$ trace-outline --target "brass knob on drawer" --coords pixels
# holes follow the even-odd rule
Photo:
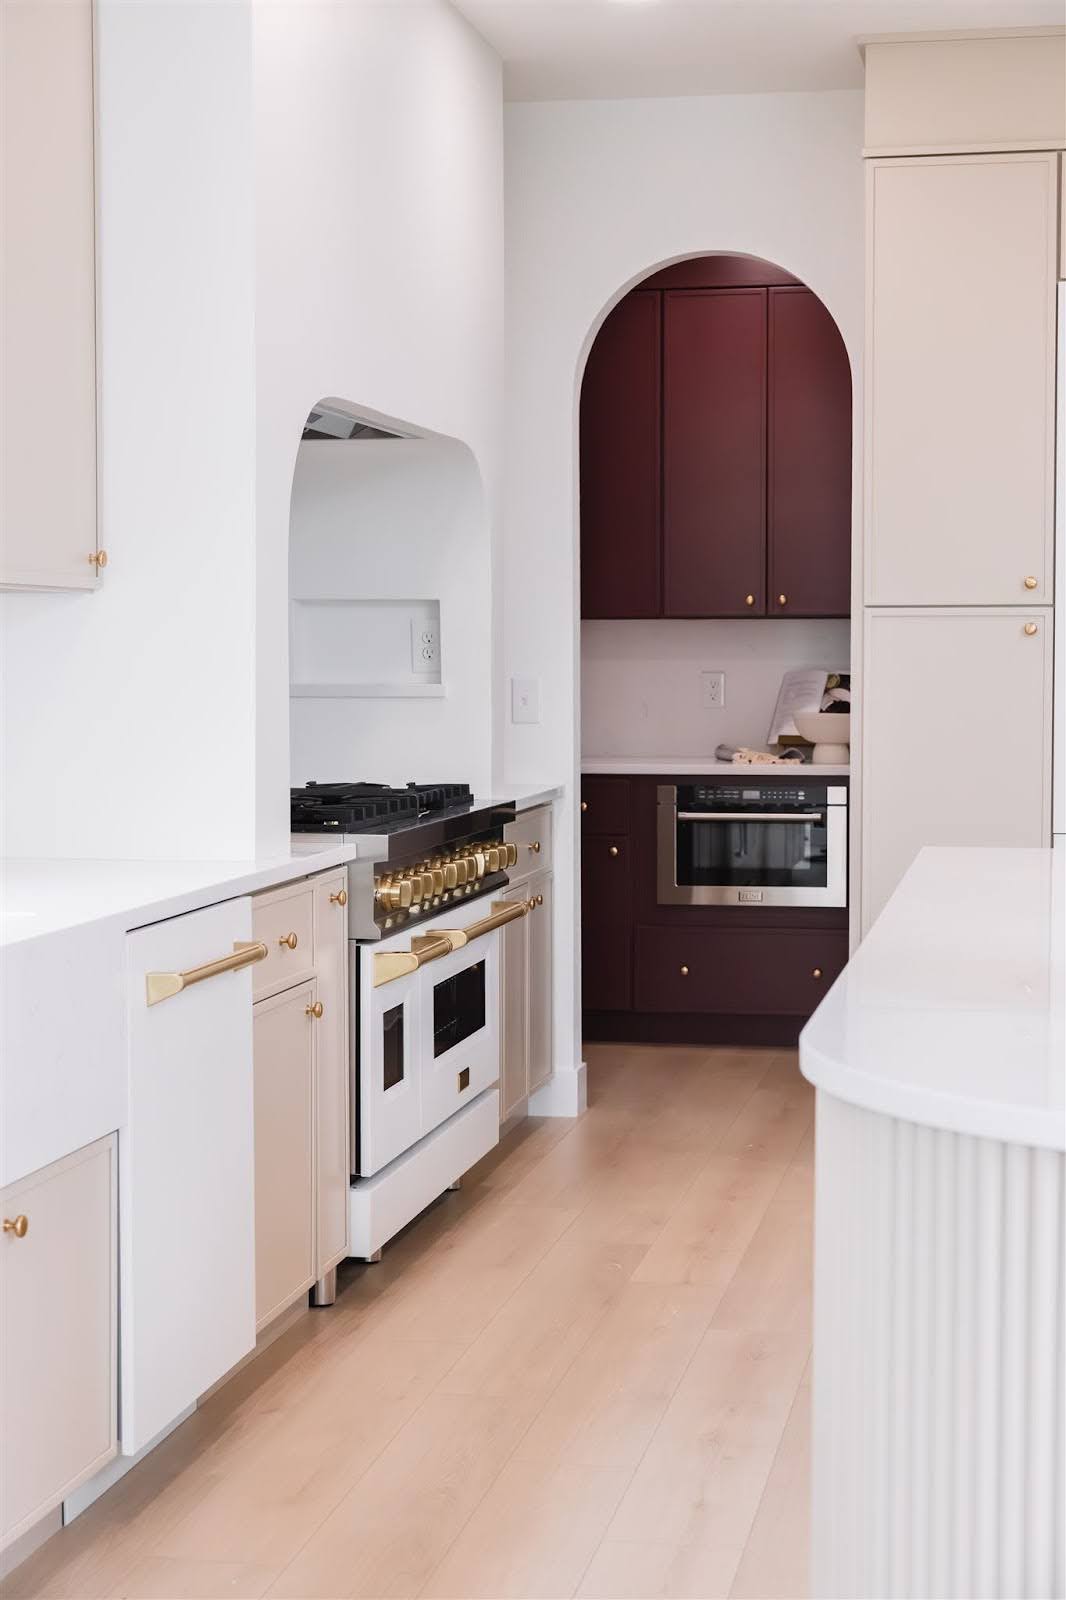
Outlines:
[[[324,1008],[322,1001],[316,1001],[307,1005],[305,1009],[305,1015],[319,1020],[323,1016]]]
[[[335,893],[330,894],[329,899],[330,903],[342,907],[346,906],[348,899],[347,891],[343,888]]]
[[[278,943],[280,947],[284,947],[290,950],[296,950],[298,943],[297,933],[293,931],[279,938]]]
[[[777,598],[779,606],[783,606],[787,605],[787,596],[783,593],[779,593]]]
[[[618,857],[620,853],[618,846],[611,845],[608,852],[611,857]]]
[[[22,1213],[12,1219],[4,1218],[2,1224],[3,1232],[12,1234],[19,1239],[24,1238],[28,1231],[29,1224],[27,1216]]]
[[[539,854],[541,850],[541,843],[538,839],[529,843],[528,848],[531,853]]]
[[[588,808],[588,802],[584,800],[580,801],[580,810],[582,813],[587,812]]]
[[[1030,575],[1024,578],[1024,588],[1031,591],[1038,587],[1038,580],[1036,576]]]
[[[750,607],[754,606],[755,602],[755,595],[749,592],[745,597],[745,604]]]
[[[815,979],[820,979],[823,975],[823,970],[819,967],[815,967],[812,971],[812,977]]]
[[[1027,622],[1024,626],[1023,632],[1027,636],[1033,636],[1037,634],[1038,630],[1038,625],[1034,622]]]
[[[689,976],[690,968],[685,964],[681,965],[679,970],[682,977],[685,977]]]
[[[536,899],[536,903],[538,907],[543,906],[544,902],[543,894],[539,894],[535,897]]]
[[[108,563],[108,556],[106,550],[100,549],[89,554],[88,558],[88,562],[96,567],[98,571],[104,570]]]

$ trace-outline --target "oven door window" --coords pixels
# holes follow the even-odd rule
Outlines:
[[[687,886],[822,888],[828,887],[828,833],[825,820],[800,816],[780,821],[717,821],[709,814],[707,821],[677,823],[677,884]]]
[[[486,965],[484,960],[462,969],[450,977],[436,984],[433,991],[433,1053],[435,1059],[484,1028],[486,1021]]]
[[[405,1077],[405,1041],[404,1006],[402,1003],[383,1012],[381,1019],[382,1036],[381,1041],[382,1087],[386,1091],[399,1085]]]

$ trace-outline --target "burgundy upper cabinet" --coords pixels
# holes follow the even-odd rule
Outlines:
[[[839,331],[824,305],[807,288],[769,288],[769,464],[767,487],[769,615],[848,616],[850,609],[851,482],[851,382],[848,358]]]
[[[606,319],[590,351],[581,392],[580,427],[581,613],[586,618],[641,618],[661,615],[660,561],[661,539],[661,332],[662,296],[656,293],[636,291],[618,303]]]
[[[765,612],[766,558],[766,450],[767,290],[762,288],[668,291],[664,297],[664,469],[663,478],[664,614],[668,616],[748,616]]]

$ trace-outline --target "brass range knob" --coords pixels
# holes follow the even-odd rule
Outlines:
[[[1024,586],[1026,590],[1035,590],[1038,586],[1038,581],[1037,576],[1029,575],[1024,578]]]
[[[403,879],[380,886],[375,895],[385,910],[392,911],[410,908],[414,897],[414,887],[411,880]]]
[[[305,1015],[315,1019],[320,1019],[324,1013],[324,1007],[322,1001],[316,1001],[307,1005],[305,1009]]]
[[[348,899],[348,895],[346,890],[342,888],[335,893],[331,893],[329,897],[329,902],[342,907],[346,906]]]
[[[620,853],[619,846],[611,845],[608,852],[611,857],[618,857]]]
[[[298,938],[296,932],[292,931],[278,939],[278,943],[280,947],[284,947],[290,950],[296,950],[298,943]]]
[[[21,1239],[25,1237],[28,1231],[29,1224],[27,1216],[22,1213],[12,1219],[4,1218],[2,1222],[2,1232],[13,1234],[16,1238]]]
[[[508,842],[502,848],[504,849],[506,858],[504,862],[505,869],[512,867],[517,863],[518,857],[518,849],[516,844]]]
[[[446,890],[454,890],[459,884],[458,867],[456,861],[444,862],[443,870],[444,880],[444,886]]]

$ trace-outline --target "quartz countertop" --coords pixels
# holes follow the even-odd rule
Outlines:
[[[799,771],[812,778],[848,777],[850,770],[848,765],[816,765],[812,763],[742,763],[722,762],[703,756],[670,755],[666,756],[604,756],[582,756],[581,772],[588,775],[732,776],[764,773],[770,776]]]
[[[1064,1101],[1064,925],[1066,921],[1066,852],[1037,849],[926,848],[918,856],[866,938],[800,1035],[800,1065],[816,1088],[856,1105],[917,1124],[1059,1151],[1066,1147]]]

